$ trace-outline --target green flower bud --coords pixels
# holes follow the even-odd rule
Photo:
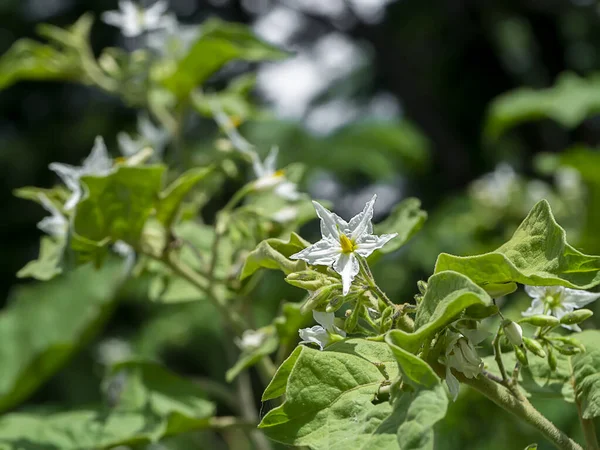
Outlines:
[[[341,287],[341,285],[331,285],[325,286],[313,292],[302,306],[300,311],[303,313],[314,310],[329,300],[334,290]]]
[[[290,273],[285,279],[285,281],[293,286],[311,291],[315,291],[325,286],[338,283],[338,280],[313,270],[305,270],[298,272]]]
[[[342,306],[344,302],[342,301],[344,297],[337,295],[339,296],[336,296],[331,299],[326,307],[326,312],[335,312]]]
[[[557,360],[556,356],[552,347],[548,347],[547,359],[549,367],[550,367],[551,371],[555,371],[557,367]]]
[[[520,323],[528,323],[532,325],[541,327],[552,326],[552,327],[560,325],[560,320],[553,316],[547,315],[535,315],[533,316],[524,318],[519,320]]]
[[[420,280],[417,282],[417,286],[419,290],[420,294],[424,296],[427,290],[428,285],[427,282],[423,281],[424,280]]]
[[[547,356],[541,344],[537,341],[529,338],[523,337],[523,342],[526,348],[531,352],[537,356],[541,358],[545,358]]]
[[[553,336],[548,338],[552,341],[558,341],[567,344],[567,345],[576,347],[580,349],[581,351],[585,351],[585,347],[580,341],[575,338],[571,337],[557,336]]]
[[[580,310],[573,311],[564,315],[560,320],[560,324],[565,325],[571,325],[578,324],[584,321],[589,318],[593,315],[593,311],[586,309],[578,309]]]
[[[362,311],[362,304],[357,304],[355,308],[348,314],[349,309],[346,314],[346,318],[344,328],[347,332],[351,333],[355,329]]]
[[[510,320],[504,320],[503,325],[504,333],[511,344],[515,346],[520,346],[523,344],[522,329],[520,325]]]
[[[524,349],[520,347],[516,346],[513,346],[517,360],[525,367],[528,366],[528,362],[526,353]]]
[[[580,348],[568,345],[554,345],[554,347],[560,354],[568,356],[572,356],[581,353],[582,351]]]

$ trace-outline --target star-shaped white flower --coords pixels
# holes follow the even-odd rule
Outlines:
[[[593,293],[582,290],[572,289],[560,286],[525,286],[525,290],[528,295],[533,298],[532,304],[522,315],[527,317],[535,315],[548,314],[560,319],[566,314],[582,307],[600,298],[600,293]],[[582,331],[578,325],[562,325],[563,327],[573,331]]]
[[[444,357],[440,362],[446,365],[446,382],[453,400],[456,400],[459,392],[459,382],[452,372],[451,368],[462,373],[468,378],[475,378],[480,374],[484,367],[484,363],[477,353],[475,346],[485,339],[488,335],[487,331],[460,329],[460,332],[449,331],[447,336],[449,340]]]
[[[289,200],[297,200],[300,195],[297,191],[296,184],[286,179],[284,171],[276,169],[276,164],[278,153],[278,147],[273,147],[262,163],[256,154],[252,152],[253,164],[253,168],[257,179],[254,183],[254,188],[259,191],[273,188],[276,195]]]
[[[150,119],[144,115],[139,115],[137,123],[137,129],[139,136],[137,139],[132,137],[128,133],[122,132],[117,135],[117,140],[122,154],[126,157],[130,157],[138,153],[145,147],[150,147],[154,150],[154,155],[160,159],[170,138],[168,133],[164,130],[154,125]]]
[[[313,319],[320,324],[309,328],[300,329],[299,333],[301,340],[300,344],[312,343],[317,344],[322,351],[327,346],[331,340],[331,334],[337,334],[346,337],[345,331],[341,329],[334,324],[335,315],[332,313],[321,312],[313,310]]]
[[[347,222],[318,203],[313,201],[316,212],[321,221],[322,240],[289,257],[293,259],[301,259],[313,265],[320,265],[331,266],[342,277],[343,295],[348,294],[352,282],[359,271],[357,256],[367,257],[377,249],[381,248],[398,234],[386,234],[379,236],[373,235],[373,228],[372,221],[374,204],[377,196],[375,194],[366,205],[363,211]]]
[[[265,332],[261,330],[253,330],[249,329],[244,331],[241,338],[234,338],[236,344],[241,350],[252,351],[258,349],[263,343],[266,340],[267,336]]]
[[[95,144],[90,154],[84,161],[82,166],[75,166],[59,163],[51,163],[48,168],[55,172],[61,179],[72,193],[71,197],[67,201],[64,206],[65,210],[72,210],[80,200],[83,193],[80,181],[80,177],[88,175],[94,175],[103,176],[108,174],[112,170],[113,162],[109,156],[106,146],[102,137],[98,136],[95,141]]]
[[[62,238],[68,234],[69,223],[67,219],[54,205],[45,194],[40,194],[39,198],[44,208],[52,215],[43,219],[36,226],[45,233],[53,237]]]
[[[168,8],[168,4],[165,0],[160,0],[146,9],[129,0],[119,0],[119,10],[107,11],[102,14],[102,20],[109,25],[115,26],[120,29],[123,36],[131,38],[141,35],[147,31],[157,30],[169,26],[169,22],[165,13]]]

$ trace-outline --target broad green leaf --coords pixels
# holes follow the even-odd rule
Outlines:
[[[430,339],[437,333],[456,320],[469,308],[478,307],[486,307],[492,304],[492,300],[485,291],[473,283],[470,279],[463,275],[455,272],[445,271],[433,275],[428,281],[428,287],[423,299],[420,304],[415,321],[415,332],[409,333],[399,330],[394,330],[388,334],[387,341],[408,353],[416,353],[423,342]]]
[[[33,284],[17,288],[11,296],[10,304],[0,315],[0,359],[2,363],[0,374],[0,412],[12,408],[25,399],[60,368],[73,354],[92,337],[108,316],[115,298],[117,289],[122,281],[122,263],[108,263],[99,271],[88,265],[80,267],[43,284]]]
[[[574,128],[589,116],[600,112],[600,78],[597,74],[586,79],[572,73],[568,72],[560,75],[553,87],[539,90],[534,90],[530,88],[521,88],[501,95],[491,103],[485,128],[485,135],[490,139],[495,140],[507,130],[521,123],[543,119],[552,119],[567,128]]]
[[[330,345],[324,352],[306,347],[296,350],[279,371],[263,398],[271,398],[281,391],[282,379],[288,375],[285,393],[286,399],[283,405],[270,411],[263,419],[259,426],[271,439],[290,445],[306,445],[316,449],[360,448],[398,448],[396,441],[396,428],[384,427],[385,420],[390,416],[392,409],[388,402],[372,404],[382,384],[397,376],[397,366],[387,344],[356,339]]]
[[[113,399],[117,403],[114,408],[98,407],[51,414],[42,414],[16,413],[7,415],[0,419],[0,450],[21,448],[23,442],[27,442],[27,449],[34,450],[61,449],[59,450],[104,449],[114,448],[119,445],[137,445],[150,444],[165,436],[206,428],[214,412],[214,405],[205,399],[205,396],[197,384],[178,376],[155,364],[145,363],[124,363],[115,368],[117,372],[113,378],[112,390],[119,394]]]
[[[393,239],[379,251],[384,254],[393,252],[403,246],[414,234],[420,230],[427,218],[427,213],[420,209],[421,204],[420,200],[413,198],[409,198],[404,200],[395,207],[387,219],[374,226],[374,231],[377,235],[381,234],[398,233],[398,236]]]
[[[5,89],[22,80],[75,80],[81,75],[77,60],[70,54],[66,54],[51,46],[39,43],[29,39],[20,39],[0,58],[0,90]]]
[[[439,383],[431,389],[421,389],[413,393],[406,393],[394,402],[394,411],[390,425],[400,424],[397,431],[399,450],[434,450],[434,433],[433,426],[439,421],[445,417],[448,405],[448,398],[442,385]]]
[[[43,236],[40,241],[40,247],[38,259],[28,263],[17,273],[17,277],[22,278],[26,278],[30,277],[42,281],[47,281],[62,273],[61,263],[65,245],[65,239],[55,239],[47,236]]]
[[[398,376],[397,364],[389,348],[385,343],[354,339],[330,345],[324,352],[306,347],[298,347],[280,368],[263,396],[263,401],[285,394],[285,402],[267,414],[259,426],[271,439],[290,445],[305,445],[315,449],[339,450],[349,448],[367,450],[429,450],[433,448],[433,425],[445,415],[447,404],[447,397],[438,379],[432,390],[420,390],[410,393],[403,393],[392,406],[389,401],[377,398],[382,386],[389,386],[390,381]]]
[[[392,330],[386,334],[385,341],[389,346],[398,364],[399,369],[403,376],[402,380],[409,384],[418,388],[422,387],[431,388],[440,383],[440,379],[426,362],[410,352],[406,350],[405,338],[404,333],[399,330]]]
[[[560,285],[577,289],[588,289],[600,284],[600,257],[583,254],[567,243],[565,231],[556,223],[547,201],[543,200],[535,205],[508,242],[492,252],[476,256],[460,257],[442,253],[438,258],[435,269],[436,273],[449,270],[455,271],[465,275],[488,291],[495,291],[504,285],[504,292],[513,292],[516,288],[516,283],[531,285]]]
[[[176,64],[170,76],[163,80],[164,85],[180,98],[186,97],[194,88],[201,85],[212,75],[228,63],[234,60],[254,61],[273,60],[281,59],[287,56],[286,53],[261,40],[254,35],[249,27],[241,24],[229,23],[216,19],[212,19],[203,23],[201,35],[191,48],[188,54]]]
[[[166,228],[170,228],[173,224],[175,220],[181,204],[188,193],[213,170],[211,167],[201,167],[189,170],[176,179],[167,189],[160,194],[160,198],[157,206],[156,217]]]
[[[311,245],[296,233],[292,233],[287,242],[280,239],[268,239],[260,243],[257,248],[250,253],[247,257],[240,276],[242,280],[250,276],[261,268],[265,268],[283,271],[286,275],[290,273],[305,270],[307,266],[305,262],[300,260],[290,260],[288,257]]]
[[[570,357],[572,371],[572,375],[577,399],[581,406],[584,419],[591,419],[600,416],[600,331],[596,330],[590,330],[574,335],[586,348],[586,352]]]
[[[278,349],[279,343],[275,328],[274,326],[270,326],[257,330],[258,331],[264,333],[264,338],[258,347],[242,351],[236,363],[226,372],[226,381],[230,383],[244,370],[255,365],[263,358],[273,353]]]
[[[86,176],[81,178],[88,192],[87,196],[77,206],[74,222],[74,240],[80,237],[97,242],[122,240],[136,247],[146,222],[153,210],[161,188],[164,166],[129,167],[121,166],[108,176]]]

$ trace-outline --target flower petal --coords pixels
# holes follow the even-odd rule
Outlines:
[[[297,190],[297,185],[291,181],[284,181],[280,183],[275,187],[274,192],[278,196],[291,201],[297,200],[301,196]]]
[[[354,255],[355,254],[349,253],[351,254],[340,254],[339,258],[335,261],[334,266],[334,270],[341,275],[342,279],[343,291],[343,296],[347,295],[350,289],[353,280],[359,271],[359,266],[358,261]]]
[[[312,265],[320,265],[331,266],[335,261],[341,252],[340,244],[332,239],[323,239],[295,254],[291,255],[289,259],[300,259],[305,261]]]
[[[329,335],[325,329],[318,325],[310,328],[299,329],[299,335],[302,340],[300,342],[301,344],[312,343],[317,344],[321,351],[328,344],[330,339]]]
[[[544,298],[546,295],[547,286],[532,286],[526,285],[524,288],[526,293],[532,298]]]
[[[568,288],[564,288],[564,297],[563,304],[571,304],[576,309],[580,308],[600,298],[600,293],[594,293],[583,290],[572,289]]]
[[[103,138],[101,136],[97,136],[95,140],[94,146],[89,156],[84,161],[81,170],[81,175],[106,175],[112,168],[113,163],[112,160],[108,154],[108,151]]]
[[[350,220],[348,227],[351,234],[350,238],[355,241],[364,235],[372,234],[373,230],[372,220],[374,204],[376,200],[377,196],[375,193],[371,199],[365,206],[362,212],[358,214]]]
[[[457,379],[452,373],[450,367],[446,365],[446,375],[445,379],[450,393],[452,397],[453,401],[456,401],[459,393],[460,387],[459,381]]]
[[[535,315],[544,314],[544,303],[541,299],[536,297],[532,301],[531,305],[526,311],[522,312],[522,316],[528,317],[531,316]]]
[[[313,316],[314,320],[326,330],[332,332],[333,332],[334,328],[334,321],[335,317],[334,313],[330,313],[318,311],[313,310]]]
[[[381,248],[388,242],[392,239],[397,236],[397,232],[393,234],[385,234],[380,236],[372,235],[364,235],[356,242],[357,246],[356,253],[363,257],[367,257],[371,254],[377,249]]]
[[[347,222],[337,215],[328,210],[316,201],[313,202],[317,215],[321,220],[321,233],[324,238],[332,238],[339,242],[340,230],[345,230],[348,226]]]
[[[270,173],[275,173],[277,169],[276,166],[278,154],[279,150],[277,146],[273,146],[264,161],[264,166],[267,172]]]

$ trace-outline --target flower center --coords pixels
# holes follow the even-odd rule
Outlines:
[[[285,174],[285,170],[281,169],[274,172],[273,176],[279,178],[279,177],[283,177]]]
[[[357,247],[355,243],[344,234],[340,234],[340,243],[342,250],[343,253],[346,254],[352,253]]]
[[[548,294],[544,299],[545,304],[551,309],[555,308],[561,305],[561,299],[560,295],[552,295]]]

